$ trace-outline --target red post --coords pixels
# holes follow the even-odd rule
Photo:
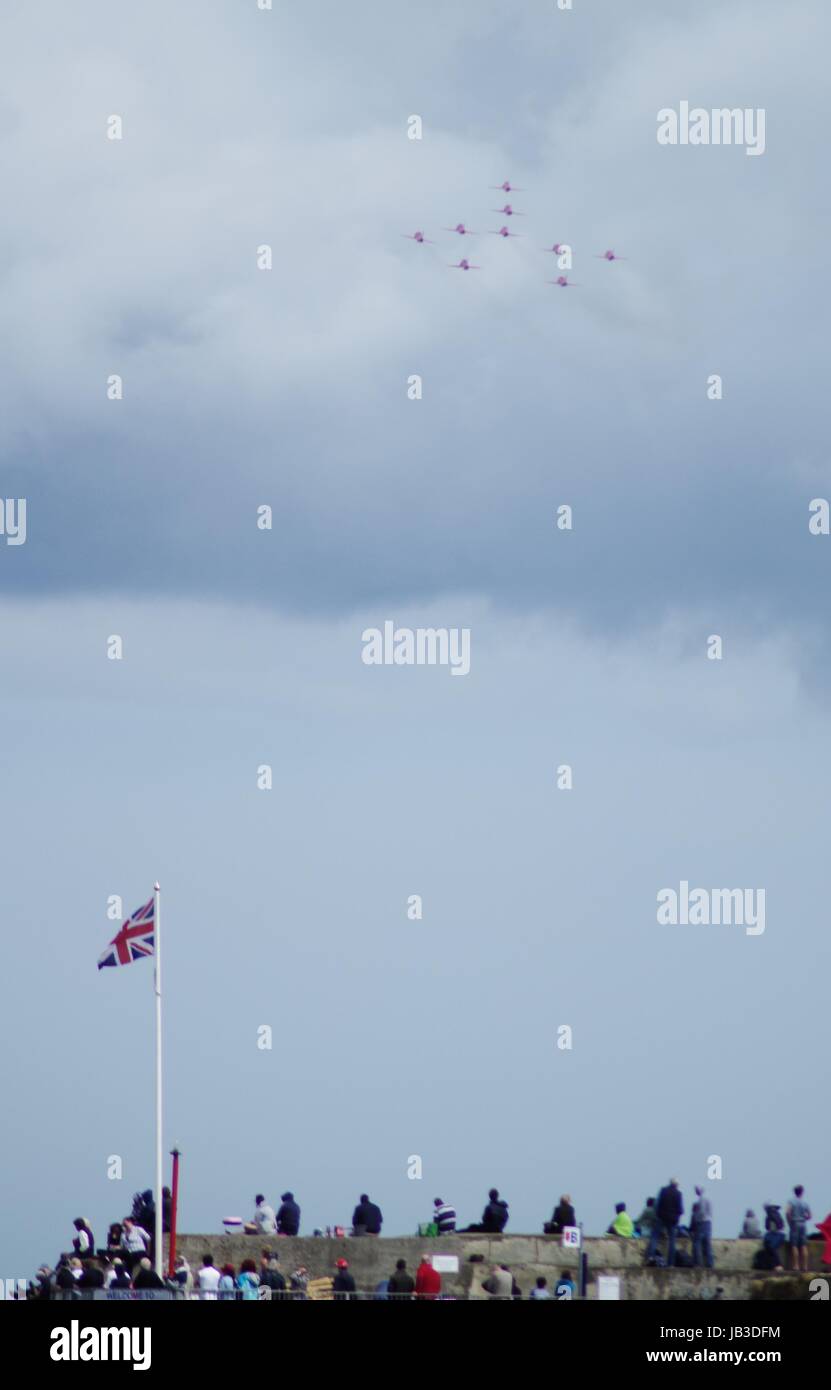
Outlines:
[[[169,1277],[173,1278],[175,1270],[178,1193],[179,1171],[179,1160],[180,1154],[178,1149],[174,1148],[171,1152],[173,1159],[171,1209],[171,1226],[169,1244]]]

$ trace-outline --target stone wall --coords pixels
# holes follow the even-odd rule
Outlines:
[[[282,1272],[287,1276],[302,1263],[313,1278],[333,1274],[337,1258],[346,1258],[359,1289],[370,1291],[393,1272],[397,1260],[402,1257],[413,1275],[424,1251],[459,1256],[459,1274],[442,1276],[445,1291],[467,1299],[487,1298],[481,1287],[493,1264],[508,1264],[524,1294],[533,1287],[537,1275],[545,1275],[552,1287],[562,1269],[570,1270],[576,1283],[577,1257],[574,1251],[562,1249],[559,1237],[510,1235],[495,1237],[475,1234],[423,1239],[411,1237],[297,1238],[185,1234],[177,1237],[177,1251],[185,1255],[195,1273],[207,1252],[218,1266],[229,1262],[237,1269],[244,1258],[254,1259],[259,1268],[261,1250],[267,1246],[278,1255]],[[755,1273],[750,1266],[760,1243],[754,1241],[714,1240],[715,1270],[664,1270],[643,1267],[645,1241],[587,1237],[584,1244],[589,1266],[588,1298],[596,1298],[598,1274],[620,1276],[622,1299],[660,1300],[711,1297],[720,1285],[727,1299],[747,1299],[753,1297],[807,1297],[806,1281]],[[814,1241],[808,1244],[810,1270],[819,1271],[823,1243]],[[788,1247],[783,1247],[783,1260],[788,1261]]]

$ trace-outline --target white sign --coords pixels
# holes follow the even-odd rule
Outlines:
[[[565,1248],[580,1248],[581,1244],[581,1232],[579,1226],[563,1227],[562,1238],[562,1246]]]
[[[598,1288],[597,1296],[599,1300],[620,1300],[620,1278],[616,1276],[598,1276],[597,1284]]]
[[[459,1257],[456,1255],[432,1255],[432,1266],[438,1273],[452,1273],[457,1274],[459,1271]]]

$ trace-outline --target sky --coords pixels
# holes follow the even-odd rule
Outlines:
[[[205,1233],[290,1188],[302,1206],[302,1231],[346,1222],[361,1191],[381,1204],[388,1233],[413,1233],[439,1195],[475,1221],[494,1183],[511,1204],[510,1231],[539,1231],[564,1191],[590,1234],[677,1174],[689,1208],[694,1183],[707,1186],[718,1236],[736,1235],[744,1213],[804,1183],[817,1220],[831,1207],[823,997],[831,659],[827,629],[831,537],[809,531],[810,501],[831,496],[825,411],[828,211],[825,90],[831,15],[822,0],[684,4],[467,0],[258,7],[256,1],[10,4],[2,9],[0,499],[26,499],[26,542],[0,541],[2,856],[6,934],[0,1005],[6,1043],[0,1097],[7,1132],[0,1277],[22,1277],[69,1245],[73,1217],[87,1216],[100,1236],[154,1178],[152,964],[99,972],[112,894],[129,914],[163,885],[165,1147],[182,1150],[181,1228]],[[659,145],[657,112],[681,104],[765,111],[766,147]],[[364,663],[364,632],[384,627],[469,629],[471,669]],[[765,891],[765,928],[657,922],[656,896],[681,885]],[[544,247],[573,247],[567,273]]]

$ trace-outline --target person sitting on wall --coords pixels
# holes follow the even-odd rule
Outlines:
[[[607,1230],[607,1234],[630,1239],[634,1234],[634,1224],[626,1209],[626,1203],[620,1202],[615,1205],[615,1217]]]
[[[508,1222],[508,1203],[499,1198],[499,1192],[495,1187],[489,1190],[489,1199],[483,1213],[481,1222],[470,1225],[460,1233],[478,1233],[501,1234]]]
[[[146,1253],[151,1244],[151,1238],[147,1231],[135,1223],[131,1217],[125,1217],[122,1226],[122,1248],[125,1253],[127,1265],[131,1272],[138,1259]]]
[[[82,1259],[94,1256],[95,1252],[94,1236],[89,1222],[84,1218],[77,1218],[72,1222],[77,1233],[72,1242],[72,1246],[78,1257]]]
[[[741,1231],[739,1235],[739,1239],[751,1239],[760,1240],[762,1237],[761,1227],[758,1219],[752,1209],[747,1209]]]
[[[489,1191],[489,1200],[483,1211],[482,1222],[482,1230],[488,1233],[501,1234],[507,1224],[509,1216],[508,1202],[500,1198],[498,1190],[494,1188]]]
[[[361,1194],[360,1201],[354,1210],[352,1220],[352,1232],[353,1236],[369,1235],[380,1236],[383,1219],[380,1208],[370,1200],[367,1194]]]
[[[121,1222],[112,1222],[108,1230],[107,1241],[107,1252],[122,1249],[122,1241],[123,1227]]]
[[[263,1194],[257,1194],[255,1198],[255,1212],[251,1221],[245,1223],[243,1229],[245,1234],[276,1234],[277,1229],[274,1209],[267,1203]]]
[[[301,1212],[292,1192],[288,1191],[281,1195],[281,1205],[278,1211],[276,1220],[278,1234],[285,1236],[297,1236],[299,1232],[300,1218]]]
[[[561,1198],[552,1215],[551,1221],[544,1224],[544,1233],[551,1234],[561,1234],[566,1227],[572,1227],[576,1225],[575,1211],[569,1195],[565,1194]]]
[[[437,1226],[440,1235],[455,1232],[457,1217],[455,1209],[452,1205],[446,1203],[440,1198],[435,1198],[434,1203],[434,1214],[433,1219]]]

